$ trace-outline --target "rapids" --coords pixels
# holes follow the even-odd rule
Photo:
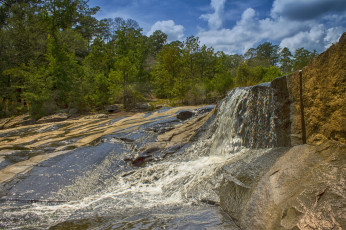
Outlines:
[[[279,129],[286,122],[277,102],[277,92],[267,83],[254,87],[233,89],[217,106],[217,112],[204,124],[190,141],[172,152],[162,155],[163,148],[149,156],[151,160],[138,167],[128,164],[127,155],[139,157],[137,150],[147,142],[157,140],[157,136],[153,135],[151,130],[158,129],[163,133],[177,125],[177,121],[170,117],[163,116],[141,124],[135,129],[126,129],[118,134],[108,132],[93,146],[80,147],[68,153],[40,162],[40,167],[36,167],[15,184],[5,185],[11,188],[1,197],[0,218],[0,228],[27,229],[134,229],[239,229],[219,206],[219,184],[229,176],[224,174],[223,167],[231,162],[235,162],[239,157],[264,154],[273,148],[290,145],[288,139]],[[74,161],[87,161],[88,156],[100,156],[94,165],[84,165],[80,168]],[[55,183],[39,181],[45,173]],[[26,194],[17,194],[26,189]],[[76,177],[70,177],[71,173]]]

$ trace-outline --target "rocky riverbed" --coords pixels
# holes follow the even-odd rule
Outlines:
[[[10,120],[2,120],[0,134],[0,228],[65,229],[234,229],[346,229],[346,223],[346,157],[345,102],[346,94],[345,65],[346,33],[332,46],[301,71],[257,86],[233,89],[226,97],[215,106],[165,108],[147,113],[117,113],[113,115],[96,115],[69,119],[62,114],[46,118],[35,124],[24,116]]]

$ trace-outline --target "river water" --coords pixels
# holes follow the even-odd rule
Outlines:
[[[227,159],[222,156],[204,156],[194,157],[186,155],[182,157],[176,156],[169,160],[154,164],[131,171],[132,174],[128,175],[121,173],[103,181],[98,192],[92,195],[88,191],[93,179],[99,175],[85,176],[75,181],[73,185],[61,190],[57,196],[58,200],[70,200],[66,202],[33,202],[11,201],[3,202],[1,208],[1,228],[25,228],[44,229],[50,227],[54,229],[83,229],[87,228],[94,229],[206,229],[237,229],[228,216],[216,205],[218,201],[216,191],[220,177],[218,171]],[[106,164],[91,173],[96,174],[103,174],[108,168]],[[182,151],[179,156],[188,151]],[[85,198],[82,194],[88,194]]]
[[[224,178],[222,167],[235,159],[240,155],[249,154],[253,151],[267,150],[278,145],[277,135],[278,123],[277,109],[273,100],[273,94],[269,84],[264,84],[255,92],[249,88],[243,88],[232,90],[224,100],[219,103],[217,113],[193,142],[187,144],[176,152],[158,160],[148,162],[140,167],[131,167],[124,163],[124,157],[129,150],[124,144],[115,148],[108,146],[117,146],[116,142],[110,142],[114,136],[109,136],[95,146],[78,149],[73,153],[84,152],[95,154],[103,153],[105,157],[94,167],[90,167],[67,184],[46,195],[42,191],[49,188],[32,185],[40,178],[34,175],[50,174],[50,178],[69,177],[60,171],[52,173],[55,169],[50,166],[32,170],[31,174],[18,187],[30,188],[39,195],[34,199],[2,199],[0,210],[0,228],[9,229],[162,229],[238,229],[229,216],[223,212],[219,205],[218,189]],[[54,163],[55,168],[64,167],[64,173],[70,161],[67,155],[58,163]],[[143,138],[143,128],[128,133],[127,137],[134,137]],[[160,123],[161,129],[167,122],[163,118],[161,123],[157,121],[145,124],[145,130]],[[11,189],[14,198],[16,190]]]

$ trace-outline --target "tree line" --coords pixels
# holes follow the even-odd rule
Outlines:
[[[213,103],[224,96],[232,87],[247,86],[268,81],[303,67],[318,53],[301,48],[296,50],[293,55],[289,49],[266,42],[248,50],[244,55],[228,55],[205,45],[201,45],[198,37],[191,36],[182,41],[167,42],[167,35],[161,31],[155,31],[151,36],[145,36],[137,22],[131,19],[118,18],[97,20],[94,16],[100,9],[99,7],[89,8],[87,0],[1,0],[0,6],[0,117],[28,112],[35,118],[56,112],[60,109],[76,108],[82,111],[99,110],[110,104],[121,103],[125,109],[131,109],[136,103],[155,99],[168,99],[173,105],[182,104],[190,104]]]

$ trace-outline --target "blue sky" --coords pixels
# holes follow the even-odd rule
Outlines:
[[[99,19],[121,17],[126,19],[130,18],[136,20],[143,29],[143,33],[149,36],[156,30],[161,30],[167,34],[169,41],[182,40],[191,35],[198,36],[202,44],[213,47],[217,50],[221,50],[229,54],[244,53],[250,48],[267,41],[277,44],[281,47],[287,47],[292,51],[301,47],[311,50],[315,49],[321,52],[337,41],[343,32],[346,32],[346,0],[168,0],[89,0],[89,6],[101,6],[100,12],[95,16]]]

